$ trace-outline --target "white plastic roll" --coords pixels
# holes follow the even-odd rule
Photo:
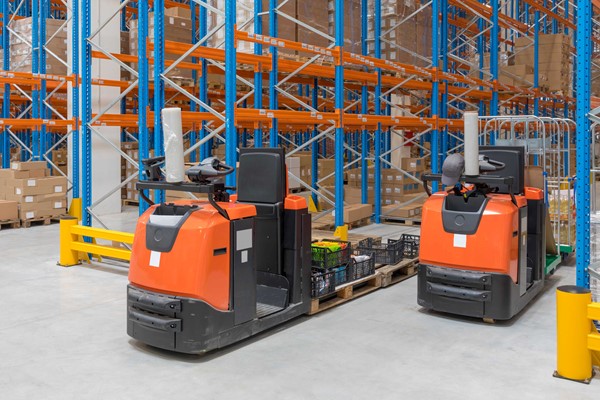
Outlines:
[[[166,108],[162,110],[163,133],[164,139],[165,159],[166,181],[172,183],[179,183],[184,181],[185,175],[183,140],[181,108]]]
[[[480,174],[479,161],[479,127],[478,112],[464,112],[464,148],[465,170],[465,176],[477,176]]]

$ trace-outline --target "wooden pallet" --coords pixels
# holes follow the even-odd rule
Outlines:
[[[381,275],[377,273],[375,274],[337,287],[335,292],[324,297],[313,299],[311,301],[311,308],[308,315],[313,315],[319,313],[367,294],[373,292],[381,287]]]
[[[405,219],[394,217],[389,217],[384,216],[380,217],[386,222],[405,225],[408,226],[418,226],[422,225],[420,220],[409,219]]]
[[[125,206],[139,206],[139,201],[137,200],[124,199],[123,201],[122,199],[122,204]]]
[[[381,276],[381,287],[387,287],[405,280],[415,275],[416,276],[419,259],[415,258],[413,259],[406,259],[395,265],[386,265],[379,267],[375,272]]]
[[[29,228],[33,226],[43,226],[50,225],[53,221],[53,217],[44,217],[40,218],[36,218],[27,220],[21,220],[21,226],[24,228]]]
[[[4,221],[0,221],[0,230],[9,228],[13,229],[22,227],[21,226],[21,224],[20,220],[6,220]]]
[[[177,85],[181,87],[195,87],[195,84],[193,79],[183,78],[178,78],[166,77],[170,80]]]

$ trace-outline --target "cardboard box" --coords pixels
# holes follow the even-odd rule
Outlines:
[[[302,180],[301,169],[300,164],[301,166],[301,159],[298,157],[289,157],[285,159],[288,172],[288,183],[289,189],[297,189],[303,187],[298,180]]]
[[[335,160],[331,159],[318,159],[318,179],[322,185],[335,185],[335,174],[334,176],[335,168]],[[308,171],[312,173],[312,168]],[[329,178],[322,179],[326,177]]]
[[[413,218],[417,217],[421,215],[422,205],[410,205],[399,207],[396,205],[386,205],[382,207],[382,214],[387,217],[408,218]]]
[[[348,205],[344,207],[344,223],[352,223],[363,219],[370,218],[373,213],[373,206],[369,204],[351,204],[353,205]],[[335,211],[331,214],[335,217]]]
[[[0,200],[0,221],[15,221],[19,218],[18,205],[17,201],[12,201]]]
[[[22,221],[35,219],[42,218],[47,218],[59,216],[64,214],[64,210],[48,209],[38,209],[32,210],[27,211],[21,210],[19,212],[19,217]]]
[[[48,170],[46,169],[22,170],[4,169],[0,169],[0,179],[11,180],[18,179],[41,178],[47,176]]]
[[[21,202],[18,208],[22,211],[50,210],[60,210],[63,214],[67,207],[67,202],[65,196],[61,199],[50,200],[46,200],[39,202]]]
[[[300,21],[316,30],[326,34],[329,32],[329,22],[327,10],[328,8],[328,0],[313,0],[309,1],[298,1],[296,4],[296,18]],[[328,39],[298,24],[295,24],[297,32],[297,42],[324,47],[326,48],[329,44]],[[286,18],[279,18],[279,21],[286,21]],[[278,25],[281,26],[281,22]]]
[[[571,37],[560,33],[558,34],[540,34],[538,39],[538,43],[540,46],[549,45],[553,46],[558,45],[558,46],[567,45],[571,44]],[[533,37],[529,36],[522,36],[514,39],[514,47],[524,47],[532,44]]]
[[[362,204],[362,191],[360,187],[356,187],[347,185],[344,188],[344,201],[349,204]],[[367,190],[367,203],[374,204],[374,194],[373,190]]]
[[[403,170],[411,172],[420,172],[425,170],[425,167],[424,160],[419,158],[406,158],[408,159],[403,159],[401,164]]]
[[[186,7],[172,7],[167,9],[166,9],[164,13],[167,16],[178,17],[180,18],[191,19],[191,9]]]
[[[29,161],[27,162],[15,162],[11,163],[11,168],[12,170],[23,171],[29,171],[33,170],[46,169],[46,166],[47,168],[46,162],[40,161]]]
[[[564,63],[570,63],[572,60],[571,51],[571,47],[567,45],[551,45],[541,46],[538,47],[538,61],[540,64],[555,63],[559,64]],[[533,45],[525,48],[517,48],[515,54],[515,64],[525,64],[534,65],[535,57],[535,49]]]
[[[26,179],[30,177],[30,171],[24,170],[2,169],[0,169],[0,179],[6,180],[19,179]]]
[[[38,178],[20,179],[12,180],[8,185],[15,190],[9,191],[13,194],[18,196],[50,194],[55,193],[66,193],[67,187],[67,181],[65,177],[46,177],[44,178]]]

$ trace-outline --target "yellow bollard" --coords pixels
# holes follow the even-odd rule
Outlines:
[[[337,227],[334,233],[334,237],[336,237],[340,239],[338,240],[344,241],[348,241],[348,225],[345,225]]]
[[[60,243],[60,255],[58,265],[65,267],[73,266],[80,264],[79,256],[79,252],[72,250],[72,246],[73,242],[77,241],[77,235],[73,235],[71,232],[71,228],[76,225],[78,225],[78,220],[74,217],[63,217],[60,221],[60,231],[59,235]]]
[[[588,384],[593,376],[592,355],[588,347],[588,336],[591,330],[590,321],[587,315],[587,310],[592,298],[590,290],[574,286],[562,286],[557,289],[556,301],[557,307],[557,369],[554,373],[555,377],[571,380]]]
[[[82,200],[79,198],[76,198],[72,199],[71,205],[69,209],[69,215],[78,219],[79,220],[83,219],[82,218]]]

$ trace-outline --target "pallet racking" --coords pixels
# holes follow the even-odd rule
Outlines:
[[[413,183],[419,181],[418,175],[394,164],[391,156],[401,148],[411,146],[438,172],[446,154],[461,149],[462,112],[477,109],[481,115],[525,115],[571,119],[577,121],[577,241],[578,283],[586,283],[585,267],[589,262],[589,179],[589,125],[588,114],[597,124],[597,109],[590,110],[590,57],[586,57],[600,40],[591,34],[592,8],[588,2],[523,0],[478,1],[474,0],[443,0],[420,1],[389,25],[385,0],[330,1],[327,6],[328,26],[314,25],[290,11],[291,0],[245,1],[183,0],[179,2],[161,0],[119,1],[107,21],[92,32],[92,1],[40,0],[1,1],[4,65],[2,165],[6,168],[11,148],[18,144],[25,150],[24,158],[47,159],[53,147],[71,140],[73,198],[82,200],[83,224],[102,223],[94,208],[138,177],[139,173],[127,177],[108,193],[93,193],[92,137],[102,137],[101,127],[120,127],[123,139],[139,142],[139,159],[162,152],[160,114],[154,111],[175,104],[184,107],[184,123],[190,143],[187,152],[192,162],[210,155],[217,143],[224,144],[226,162],[235,165],[239,145],[270,146],[286,145],[289,156],[311,149],[312,178],[306,183],[299,177],[290,177],[312,193],[313,202],[333,206],[314,218],[335,210],[335,225],[343,225],[344,171],[358,166],[362,171],[362,201],[367,202],[367,171],[370,164],[374,167],[374,222],[380,222],[383,215],[381,204],[382,170],[395,169]],[[573,33],[576,29],[576,57],[575,92],[547,92],[539,80],[539,40],[541,33]],[[45,74],[46,44],[44,15],[61,20],[71,27],[69,71],[64,77]],[[536,59],[531,85],[514,85],[502,83],[500,66],[504,52],[515,51],[515,39],[529,37]],[[33,16],[33,73],[10,72],[10,23],[24,16]],[[133,19],[137,22],[139,51],[135,55],[107,50],[94,39],[117,18],[124,33]],[[189,44],[164,39],[165,8],[182,6],[190,10],[192,26]],[[423,51],[407,48],[394,39],[393,32],[408,32],[416,19],[424,22],[431,45]],[[113,63],[132,79],[96,79],[92,73],[97,60]],[[113,88],[115,95],[106,107],[92,114],[92,93],[99,88]],[[414,59],[413,64],[387,59],[384,49],[393,49]],[[317,174],[321,159],[336,160],[332,176]],[[192,70],[192,81],[177,80],[172,73],[177,69]],[[113,149],[128,163],[141,168],[140,163],[112,144]],[[283,24],[310,39],[284,37]],[[54,99],[58,93],[70,93],[68,107]],[[212,77],[219,77],[220,84],[209,88]],[[485,69],[485,55],[489,56],[489,70]],[[334,177],[334,189],[325,185]],[[147,40],[152,28],[154,41]],[[140,201],[140,212],[148,206]],[[347,39],[359,37],[348,46]],[[227,183],[236,183],[233,174]]]

